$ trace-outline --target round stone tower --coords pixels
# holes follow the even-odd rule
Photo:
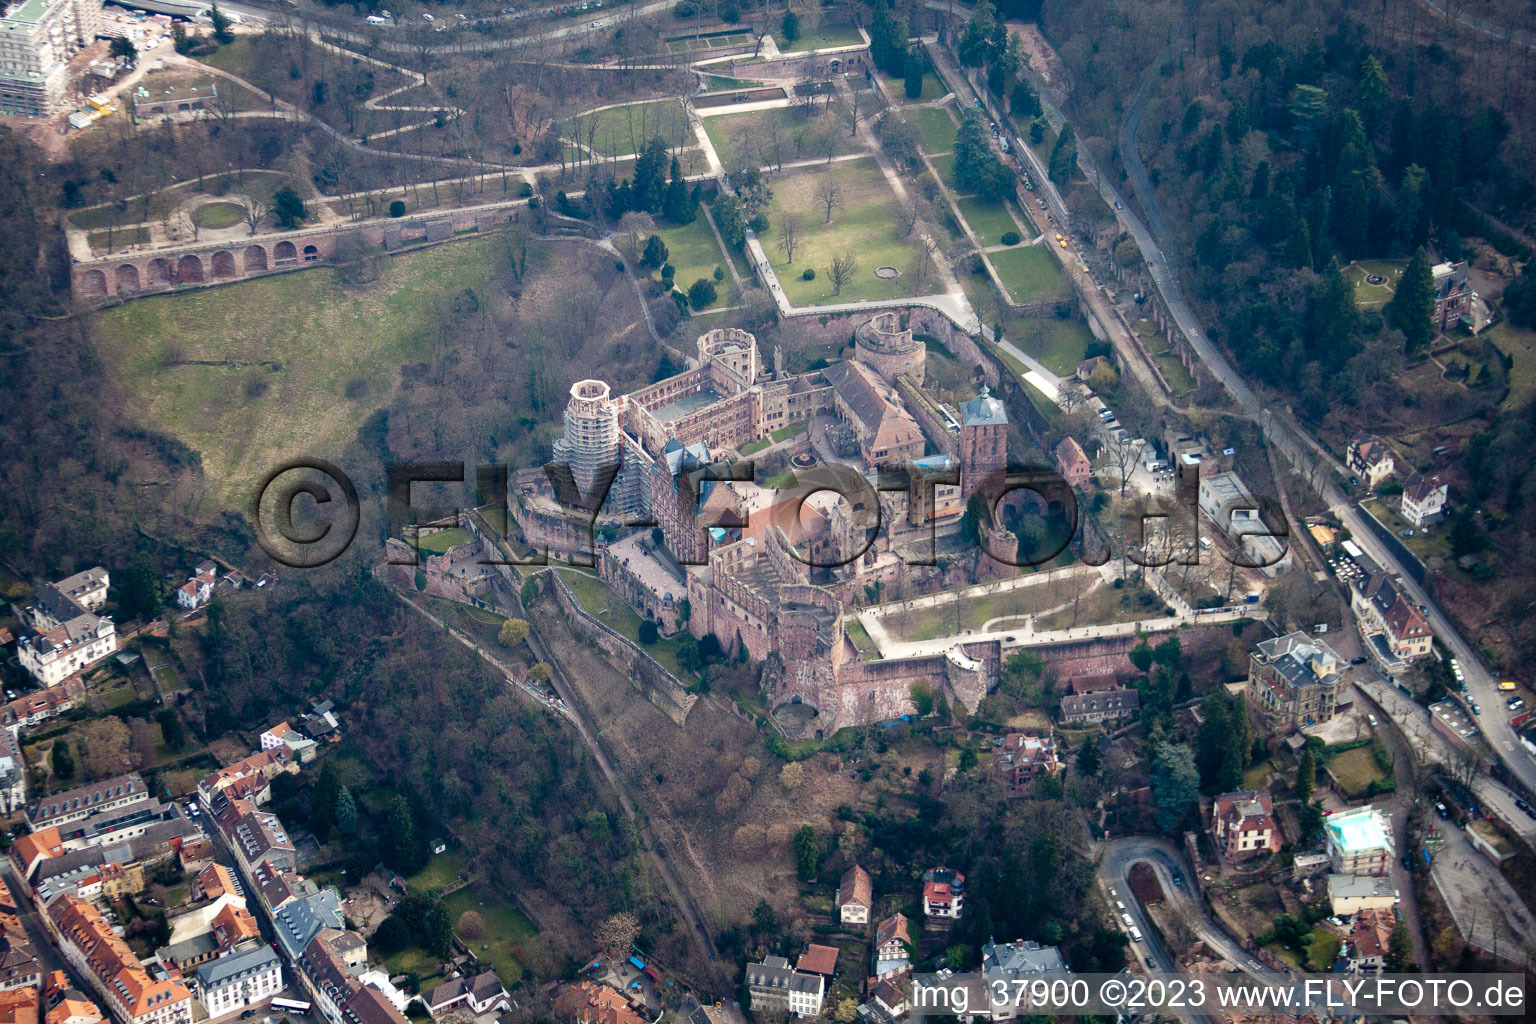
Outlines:
[[[889,383],[893,383],[897,374],[906,374],[916,384],[921,385],[924,381],[926,348],[922,342],[915,339],[903,316],[895,312],[882,312],[858,327],[855,332],[855,359],[866,364]]]

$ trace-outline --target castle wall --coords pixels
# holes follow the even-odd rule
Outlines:
[[[683,682],[637,645],[587,613],[557,572],[548,572],[557,600],[578,638],[598,648],[609,662],[631,680],[632,685],[680,726],[684,724],[689,711],[697,699],[697,695],[688,693]]]

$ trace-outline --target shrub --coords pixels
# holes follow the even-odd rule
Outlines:
[[[521,198],[531,198],[534,194],[534,189],[531,183],[523,181],[518,190],[518,196]]]
[[[1011,231],[1007,231],[1001,237],[1002,244],[1009,246],[1017,245],[1021,240],[1020,236],[1017,232]]]
[[[808,281],[814,280],[816,276],[816,271],[812,268],[806,267],[801,276],[803,280]]]
[[[672,282],[675,278],[676,272],[675,267],[668,262],[661,267],[660,274],[662,281],[670,287]]]
[[[688,300],[691,306],[697,310],[702,309],[714,303],[718,295],[715,283],[707,278],[699,278],[688,289]]]
[[[648,646],[656,643],[659,636],[659,630],[655,623],[649,620],[643,620],[638,627],[638,638],[640,643]]]
[[[715,282],[719,283],[724,281],[726,273],[722,265],[717,264],[713,271],[712,275]]]
[[[393,200],[389,206],[389,216],[392,218],[399,218],[404,216],[406,210],[405,203],[401,200]]]

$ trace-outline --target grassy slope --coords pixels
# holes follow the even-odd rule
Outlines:
[[[1025,302],[1070,295],[1070,288],[1063,272],[1053,256],[1042,246],[1016,248],[991,254],[987,257],[1016,301]]]
[[[781,127],[783,140],[780,155],[785,163],[793,161],[825,156],[825,152],[812,153],[796,151],[794,137],[797,130],[807,122],[797,107],[781,107],[748,112],[703,117],[703,125],[723,167],[733,167],[736,157],[736,139],[745,127],[758,142],[760,159],[765,161],[772,158],[760,151],[769,144],[765,127],[769,121],[777,121]],[[834,155],[842,155],[859,151],[847,133],[846,122],[839,120],[839,129],[834,135]]]
[[[989,203],[975,197],[959,200],[958,205],[963,216],[984,246],[1001,245],[1003,234],[1013,232],[1021,238],[1027,237],[1030,233],[1018,224],[1003,202]]]
[[[307,453],[334,458],[373,411],[387,403],[398,385],[398,366],[425,358],[432,296],[488,287],[500,256],[500,240],[486,238],[444,246],[384,261],[380,280],[364,291],[346,290],[329,269],[317,269],[173,296],[142,299],[101,312],[92,321],[97,348],[143,425],[174,437],[201,453],[204,471],[224,507],[242,508],[259,478],[288,459]],[[343,396],[347,383],[356,377],[368,381],[367,398],[356,402]],[[180,358],[229,365],[165,365],[172,350],[180,350]],[[246,384],[260,378],[269,386],[261,397],[247,397]],[[278,362],[277,370],[254,364]]]
[[[676,271],[675,284],[684,291],[699,278],[713,279],[714,268],[725,264],[725,258],[704,217],[700,214],[691,224],[678,227],[659,227],[656,232],[669,250],[669,261]],[[717,304],[724,304],[730,297],[731,280],[727,279],[719,284]]]

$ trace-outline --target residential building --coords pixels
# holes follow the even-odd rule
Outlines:
[[[825,993],[825,980],[821,975],[799,973],[791,968],[785,957],[767,956],[761,964],[749,963],[745,969],[752,1013],[788,1012],[798,1017],[812,1017],[820,1014]]]
[[[1341,874],[1373,876],[1387,874],[1394,854],[1390,820],[1385,813],[1370,805],[1334,813],[1325,820],[1324,827],[1327,848],[1334,871]]]
[[[338,946],[335,940],[350,933],[332,927],[324,927],[316,932],[295,962],[296,973],[301,983],[314,999],[322,1018],[332,1024],[342,1024],[346,1016],[346,1008],[362,985],[358,977],[364,966],[349,959],[345,945]]]
[[[408,1020],[400,1010],[396,1008],[385,994],[372,985],[359,985],[344,1009],[341,1024],[408,1024]]]
[[[1395,458],[1389,446],[1379,438],[1368,435],[1356,435],[1348,444],[1346,451],[1346,464],[1350,471],[1357,476],[1368,489],[1373,490],[1395,472]]]
[[[20,750],[15,731],[0,726],[0,814],[9,815],[22,810],[26,801],[26,785],[25,762]]]
[[[869,874],[856,864],[843,873],[835,902],[840,922],[846,924],[867,924],[872,910],[872,882]]]
[[[1237,544],[1241,552],[1242,564],[1257,568],[1267,576],[1278,576],[1288,570],[1291,561],[1283,519],[1272,528],[1263,521],[1260,503],[1254,499],[1239,476],[1231,471],[1200,476],[1197,502],[1202,512]]]
[[[22,932],[7,932],[0,940],[0,992],[35,989],[43,982],[43,968],[35,947]]]
[[[1448,486],[1438,474],[1424,475],[1414,471],[1405,482],[1399,505],[1402,517],[1415,528],[1422,528],[1443,518],[1448,497]]]
[[[13,730],[20,730],[48,720],[76,706],[84,701],[86,690],[84,683],[78,676],[70,676],[59,683],[34,692],[22,695],[0,707],[0,725]]]
[[[1139,711],[1139,692],[1131,689],[1116,688],[1080,694],[1068,693],[1061,698],[1059,712],[1062,725],[1078,725],[1117,721],[1135,717]]]
[[[0,1024],[40,1024],[40,1008],[39,993],[35,985],[22,989],[0,990]]]
[[[253,803],[244,799],[225,800],[221,797],[215,802],[218,806],[213,819],[245,874],[252,875],[259,864],[269,863],[283,871],[292,872],[296,870],[295,849],[282,824],[275,814],[256,810]]]
[[[59,831],[56,827],[45,827],[17,838],[11,847],[10,856],[20,877],[30,882],[39,865],[52,858],[59,856],[64,852]]]
[[[105,605],[110,579],[105,569],[98,567],[42,586],[28,615],[27,627],[18,641],[17,652],[19,663],[45,687],[52,687],[117,651],[117,642],[114,622],[98,613]],[[0,54],[14,43],[4,33],[0,33]],[[5,59],[0,58],[0,92],[3,92]],[[77,0],[55,0],[55,5],[67,5]],[[40,0],[31,0],[21,8],[29,7]]]
[[[1391,667],[1396,667],[1429,654],[1433,645],[1433,634],[1424,616],[1389,575],[1363,557],[1357,561],[1365,571],[1351,582],[1351,606],[1357,627],[1378,660]]]
[[[197,566],[193,575],[175,591],[176,605],[184,610],[191,611],[202,607],[212,600],[214,589],[218,582],[215,566],[212,562]]]
[[[622,994],[610,987],[587,980],[583,980],[568,988],[553,1002],[554,1017],[563,1024],[646,1024],[645,1020]]]
[[[1215,799],[1212,811],[1211,828],[1214,846],[1222,859],[1229,863],[1236,863],[1261,854],[1278,852],[1284,843],[1269,791],[1260,790],[1225,793]]]
[[[191,1024],[192,994],[181,981],[168,978],[152,978],[140,963],[139,959],[91,904],[77,897],[65,894],[55,898],[40,916],[67,959],[96,989],[108,1011],[122,1024]]]
[[[1468,265],[1465,261],[1437,263],[1431,270],[1435,292],[1435,304],[1432,318],[1436,330],[1442,333],[1464,321],[1470,326],[1472,322],[1472,305],[1473,291],[1471,286]]]
[[[880,978],[869,990],[869,1004],[885,1022],[894,1022],[905,1016],[911,1006],[910,987],[909,981],[902,977]]]
[[[284,750],[290,755],[294,763],[309,763],[314,760],[318,747],[318,743],[294,728],[286,720],[260,734],[261,751]]]
[[[1069,677],[1064,684],[1065,691],[1069,694],[1079,695],[1115,689],[1120,687],[1119,678],[1113,673],[1101,673]]]
[[[1092,479],[1092,469],[1090,461],[1080,444],[1073,437],[1068,436],[1055,447],[1056,468],[1059,475],[1073,488],[1084,488]]]
[[[106,1019],[99,1006],[82,992],[70,986],[67,976],[61,969],[50,973],[44,981],[42,989],[42,1004],[45,1010],[44,1024],[103,1024]]]
[[[1356,913],[1343,945],[1342,954],[1348,961],[1349,970],[1353,972],[1379,972],[1384,969],[1391,934],[1396,922],[1395,911],[1390,908],[1364,909]]]
[[[291,960],[299,958],[317,935],[324,929],[345,930],[345,924],[340,901],[335,889],[328,887],[309,896],[293,900],[272,911],[272,921],[281,949]]]
[[[941,866],[927,870],[923,876],[923,900],[925,914],[930,917],[957,919],[962,916],[964,905],[965,876],[957,871]]]
[[[73,97],[68,66],[70,57],[94,40],[100,28],[101,5],[91,0],[24,0],[6,3],[0,23],[0,113],[41,119],[69,107]]]
[[[422,999],[428,1012],[434,1019],[460,1008],[476,1016],[498,1012],[510,1008],[510,997],[500,978],[491,970],[486,970],[470,978],[457,978],[437,986]]]
[[[260,939],[260,931],[242,896],[233,892],[228,892],[207,904],[173,918],[171,935],[167,945],[157,951],[157,959],[167,967],[184,971],[225,955],[247,942]]]
[[[1064,768],[1058,757],[1054,735],[1039,735],[1024,733],[1010,733],[993,741],[992,761],[994,770],[998,772],[1010,796],[1019,795],[1024,792],[1026,783],[1042,774],[1052,774]],[[945,916],[960,916],[960,907],[956,905],[954,914]]]
[[[1009,1020],[1020,1016],[1020,980],[1036,974],[1065,974],[1069,970],[1057,947],[1041,945],[1033,941],[1023,940],[1002,944],[990,939],[982,948],[983,959],[982,970],[992,1020]]]
[[[215,1018],[238,1012],[278,994],[283,988],[281,961],[276,952],[265,943],[256,943],[247,948],[216,959],[198,968],[193,977],[194,986],[210,1017]]]
[[[796,972],[820,975],[830,981],[834,977],[840,950],[836,947],[810,943],[806,951],[797,959]]]
[[[1002,402],[991,395],[989,387],[984,384],[976,397],[961,404],[960,466],[962,499],[967,499],[991,478],[997,478],[1006,470],[1008,414]]]
[[[152,797],[138,773],[131,773],[34,800],[26,809],[27,822],[34,832],[65,826],[84,819],[94,813],[131,808],[149,802]]]
[[[1344,662],[1325,642],[1300,631],[1258,643],[1250,655],[1250,668],[1245,694],[1251,705],[1257,709],[1271,728],[1294,729],[1330,720],[1334,715]]]
[[[900,912],[881,921],[877,925],[875,944],[875,977],[882,977],[909,970],[911,953],[914,948],[908,919]]]

